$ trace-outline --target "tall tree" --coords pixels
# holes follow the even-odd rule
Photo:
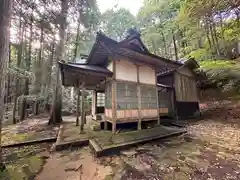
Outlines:
[[[0,170],[2,170],[4,168],[2,155],[1,140],[1,134],[2,124],[4,116],[4,102],[5,86],[6,66],[8,59],[9,45],[10,33],[9,35],[10,29],[9,30],[10,25],[11,11],[12,1],[10,0],[1,0],[0,3],[0,49]]]
[[[143,39],[147,44],[153,52],[155,51],[162,56],[172,59],[178,60],[179,51],[177,42],[179,41],[178,34],[178,28],[176,25],[174,20],[180,8],[180,4],[181,0],[168,0],[164,1],[160,0],[145,0],[143,6],[140,10],[138,14],[138,18],[142,25],[141,30],[149,33],[144,33]],[[155,49],[164,49],[164,51],[160,51]]]
[[[60,24],[59,34],[60,40],[57,48],[57,52],[56,56],[57,56],[55,64],[55,69],[56,82],[54,86],[54,91],[53,95],[51,115],[49,120],[49,124],[61,123],[62,119],[61,113],[62,109],[62,86],[60,76],[60,70],[58,66],[58,61],[64,60],[65,50],[66,33],[67,23],[67,16],[69,7],[68,0],[61,0],[61,5]]]
[[[126,31],[130,28],[137,26],[136,18],[126,9],[124,8],[119,8],[121,9],[113,10],[108,10],[104,13],[102,15],[102,21],[103,31],[109,36],[114,39],[119,40],[123,39],[125,36]]]
[[[32,49],[33,33],[33,7],[31,7],[30,23],[29,34],[30,32],[29,43],[28,52],[26,58],[26,70],[29,71],[30,71],[31,60],[32,56]],[[23,98],[23,101],[20,108],[20,120],[23,120],[24,119],[26,114],[25,115],[26,108],[27,110],[27,105],[26,98]],[[26,78],[24,84],[24,94],[25,96],[29,95],[29,80],[30,79]],[[27,49],[26,50],[27,52]]]
[[[22,7],[23,7],[22,1],[20,1],[21,5],[20,3],[19,21],[19,34],[18,32],[19,44],[17,46],[17,60],[16,67],[19,68],[21,67],[22,59],[23,61],[24,44],[24,37],[25,27],[25,23],[22,19],[22,14],[21,16],[22,11]],[[15,84],[15,90],[13,106],[12,117],[12,121],[14,125],[16,122],[16,113],[18,108],[17,106],[17,102],[18,98],[20,95],[20,88],[21,82],[19,77],[17,76],[16,75]]]

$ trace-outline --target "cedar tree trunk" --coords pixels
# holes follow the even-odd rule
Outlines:
[[[60,39],[58,47],[56,57],[57,55],[57,59],[55,69],[56,82],[54,86],[53,91],[52,106],[51,113],[49,121],[49,124],[52,124],[61,123],[62,119],[61,113],[62,109],[62,86],[61,82],[59,66],[58,65],[58,61],[64,60],[65,46],[66,33],[67,23],[66,19],[68,11],[69,6],[68,4],[68,0],[61,0],[61,7],[60,24],[60,28],[59,33]]]
[[[0,3],[0,49],[0,170],[3,170],[4,168],[2,156],[1,141],[1,133],[2,123],[4,116],[4,98],[5,84],[6,68],[9,52],[9,39],[10,34],[9,33],[10,31],[9,26],[10,28],[11,9],[12,1],[10,0],[1,0]]]

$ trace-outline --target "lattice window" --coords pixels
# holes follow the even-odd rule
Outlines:
[[[97,93],[97,107],[104,107],[105,105],[105,93]]]
[[[110,87],[112,87],[111,83],[107,83],[109,84],[106,84],[105,99],[105,108],[110,109],[112,108],[112,88]]]
[[[144,109],[153,109],[158,108],[157,101],[158,101],[157,96],[156,87],[144,86],[142,84],[141,89],[141,108]]]
[[[131,83],[121,82],[117,82],[117,109],[121,110],[128,109],[137,109],[138,107],[137,87],[137,84]]]
[[[165,88],[163,89],[159,91],[158,90],[159,105],[160,108],[170,108],[171,102],[172,91],[167,91],[167,88]]]

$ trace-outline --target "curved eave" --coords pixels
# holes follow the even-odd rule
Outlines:
[[[104,33],[98,32],[96,38],[95,42],[92,48],[88,58],[86,62],[87,64],[92,65],[96,65],[104,67],[107,63],[107,59],[110,53],[111,55],[112,53],[112,48],[114,48],[116,46],[117,42],[103,34]]]
[[[61,62],[59,62],[59,67],[61,72],[62,80],[62,85],[67,86],[75,86],[80,84],[84,84],[87,89],[93,89],[102,83],[107,77],[111,77],[113,74],[112,72],[107,69],[99,67],[86,65],[72,64],[65,63]]]

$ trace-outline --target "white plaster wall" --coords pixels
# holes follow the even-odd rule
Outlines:
[[[107,68],[109,70],[113,72],[113,64],[114,63],[110,62]]]
[[[156,83],[156,77],[155,70],[149,67],[145,66],[140,66],[139,69],[139,79],[140,83],[149,84],[151,84],[155,85]]]
[[[116,79],[130,81],[137,82],[137,66],[132,63],[125,60],[119,60],[121,61],[116,61]]]

